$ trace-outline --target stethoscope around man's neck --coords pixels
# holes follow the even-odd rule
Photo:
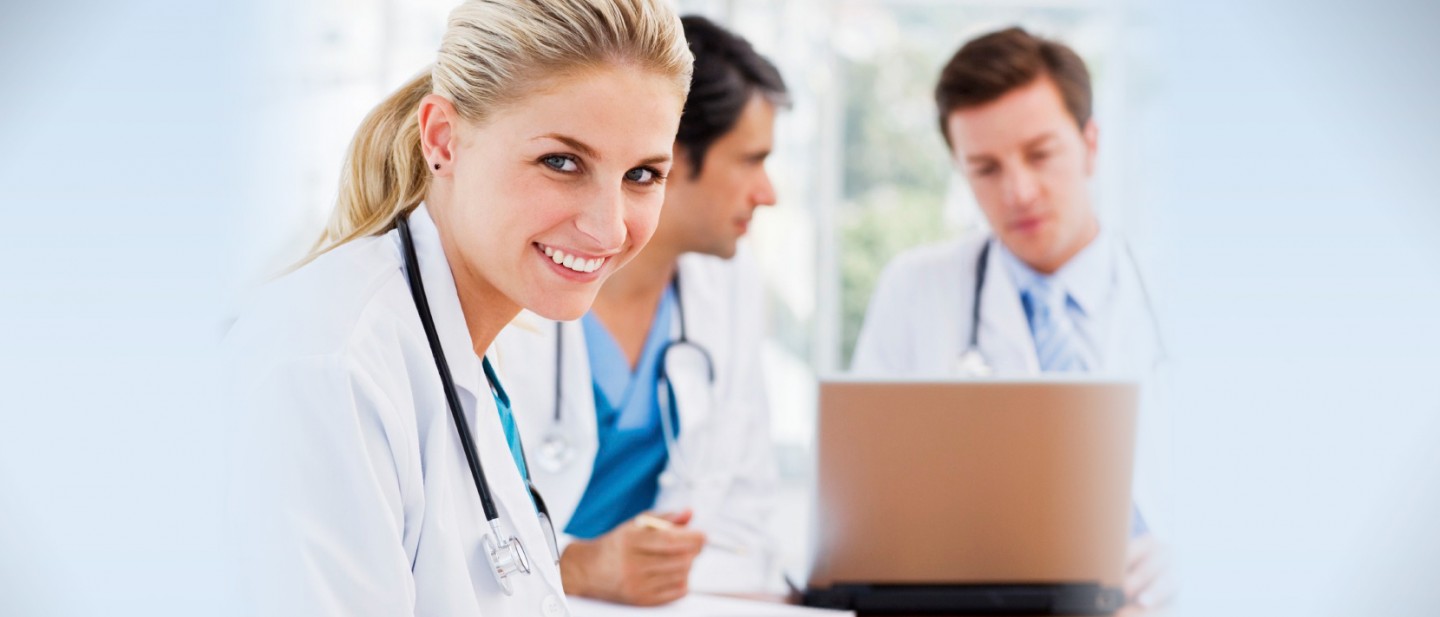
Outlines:
[[[993,370],[980,348],[979,341],[982,295],[985,285],[992,242],[999,241],[992,237],[987,237],[983,244],[977,257],[970,317],[971,326],[966,346],[958,358],[956,368],[963,375],[975,377],[987,377],[993,374]],[[1137,261],[1128,243],[1122,242],[1126,258],[1130,261],[1153,331],[1157,352],[1154,364],[1158,365],[1166,360],[1167,356],[1159,322]]]
[[[678,265],[668,284],[675,297],[675,311],[679,333],[678,338],[667,342],[661,353],[657,369],[657,400],[660,405],[661,426],[669,456],[677,468],[686,468],[677,443],[678,431],[671,416],[676,403],[671,383],[669,366],[674,358],[692,355],[699,364],[703,364],[708,385],[714,383],[714,365],[708,351],[688,338]],[[537,460],[541,468],[555,474],[570,465],[578,455],[578,448],[563,428],[563,392],[564,324],[557,321],[555,330],[554,391],[554,409],[551,423],[542,440]]]
[[[959,357],[956,368],[963,374],[976,377],[986,377],[992,374],[992,369],[979,348],[979,336],[981,312],[981,295],[984,287],[992,239],[986,238],[978,255],[974,277],[974,295],[971,308],[971,327],[966,347]]]
[[[402,243],[404,268],[410,290],[434,359],[448,406],[490,531],[483,536],[482,543],[491,571],[506,596],[513,594],[513,586],[509,576],[515,573],[530,574],[532,570],[530,561],[521,541],[513,535],[508,536],[501,530],[500,517],[467,422],[425,293],[417,256],[406,215],[396,218],[396,226]],[[553,557],[559,562],[558,548],[546,506],[538,491],[528,478],[524,478]],[[484,374],[494,396],[508,406],[508,398],[498,384],[498,380],[487,358],[482,360]],[[520,459],[525,460],[523,442],[520,446]]]

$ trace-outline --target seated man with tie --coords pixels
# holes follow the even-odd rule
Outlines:
[[[1124,243],[1104,229],[1097,219],[1088,187],[1096,162],[1099,129],[1091,114],[1090,79],[1083,60],[1065,45],[1012,28],[984,35],[964,45],[943,69],[936,92],[941,132],[992,230],[991,234],[913,250],[896,257],[879,279],[855,351],[851,370],[859,374],[937,377],[967,374],[1011,376],[1053,372],[1093,372],[1147,378],[1162,356],[1159,332],[1138,269]],[[1142,607],[1167,601],[1169,586],[1162,583],[1167,562],[1150,529],[1157,523],[1143,493],[1144,482],[1137,481],[1126,589],[1131,602]],[[1145,427],[1155,425],[1153,405],[1142,408],[1137,476],[1145,472],[1147,447],[1162,439],[1146,439]]]

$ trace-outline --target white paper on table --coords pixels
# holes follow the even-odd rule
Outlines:
[[[572,596],[566,597],[572,617],[612,617],[636,615],[660,617],[834,617],[853,616],[854,612],[822,609],[751,600],[747,600],[696,593],[692,593],[678,601],[658,607],[638,607],[614,604]]]

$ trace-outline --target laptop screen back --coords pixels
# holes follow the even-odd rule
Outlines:
[[[948,584],[1094,582],[1109,586],[1122,585],[1131,503],[1131,473],[1138,394],[1135,383],[1035,380],[960,382],[827,381],[820,385],[815,553],[809,585],[822,588],[838,583],[889,584]]]

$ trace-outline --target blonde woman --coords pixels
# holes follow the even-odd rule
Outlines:
[[[249,445],[239,453],[245,462],[246,561],[253,612],[268,615],[563,615],[567,613],[543,500],[531,490],[524,452],[500,377],[485,356],[496,334],[523,308],[553,319],[575,320],[588,310],[601,284],[645,245],[656,225],[692,63],[678,20],[664,0],[474,0],[454,9],[434,66],[381,104],[359,128],[350,153],[339,202],[316,252],[306,264],[268,285],[232,328],[227,341],[249,431]]]

